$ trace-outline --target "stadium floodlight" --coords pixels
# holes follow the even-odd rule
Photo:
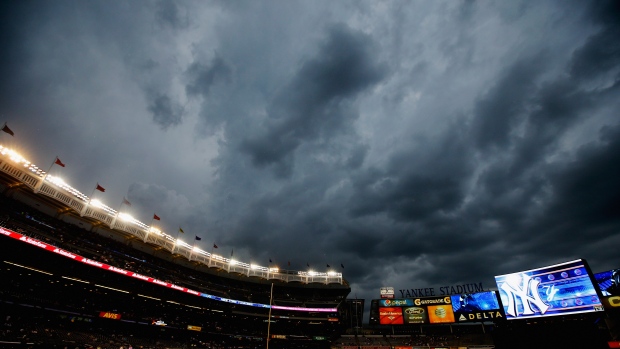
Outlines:
[[[7,154],[11,160],[17,163],[27,163],[29,166],[30,162],[28,161],[24,158],[18,153],[13,150],[12,150],[5,148],[4,148],[2,153],[3,155]],[[3,151],[6,150],[6,152]]]
[[[313,276],[315,276],[317,273],[315,271],[311,270],[309,270],[308,273],[308,275]]]
[[[252,269],[259,269],[260,267],[260,266],[253,264],[251,264],[250,267]]]
[[[149,227],[149,232],[151,233],[160,234],[161,236],[161,230],[158,229],[154,227]]]
[[[231,265],[236,265],[237,263],[237,261],[232,259],[229,261],[230,266]]]
[[[103,207],[103,203],[99,200],[98,199],[94,199],[90,201],[91,206],[101,208],[99,207]]]
[[[178,239],[177,239],[175,243],[179,245],[186,245],[182,240]]]
[[[123,220],[126,221],[134,223],[136,222],[136,219],[130,215],[125,213],[119,213],[118,217]]]
[[[66,182],[62,179],[59,177],[48,174],[46,178],[48,181],[59,186],[65,186],[66,184]]]
[[[269,272],[272,273],[277,273],[279,272],[279,268],[269,268]]]
[[[329,275],[327,276],[337,276],[338,273],[337,273],[333,271],[329,271],[327,274]]]

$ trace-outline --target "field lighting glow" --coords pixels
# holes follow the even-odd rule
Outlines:
[[[124,213],[119,213],[118,216],[121,219],[125,221],[131,222],[134,223],[138,221],[132,216],[128,214]]]
[[[223,263],[229,266],[235,266],[236,273],[243,269],[249,274],[251,269],[256,276],[289,280],[288,275],[275,275],[283,272],[277,267],[271,268],[230,259],[214,254],[214,250],[206,251],[199,248],[196,242],[192,241],[192,245],[178,239],[178,234],[170,235],[163,231],[161,226],[153,227],[141,222],[131,215],[114,209],[102,202],[103,196],[96,192],[99,187],[95,188],[92,195],[98,198],[89,197],[71,186],[62,177],[48,173],[26,159],[19,153],[0,144],[0,160],[6,164],[2,171],[18,179],[29,178],[28,182],[21,181],[32,189],[35,194],[41,192],[68,205],[66,209],[79,210],[81,215],[93,218],[108,225],[113,229],[117,229],[146,240],[149,234],[153,233],[148,240],[159,246],[169,249],[176,250],[188,258],[205,263]],[[298,271],[294,274],[303,279],[309,276],[318,277],[334,276],[341,277],[340,273],[327,272],[323,273],[312,271]],[[57,157],[49,169],[55,168],[55,173],[64,177],[69,174],[63,169],[54,167],[54,163],[64,166]],[[160,218],[155,215],[151,223],[158,223],[153,220]],[[336,281],[325,279],[326,283]],[[289,270],[285,274],[291,274]]]
[[[103,203],[99,200],[98,199],[94,199],[90,201],[91,206],[96,207],[103,207]]]
[[[68,187],[69,187],[68,185],[62,178],[54,176],[48,174],[47,176],[47,180],[56,185],[63,188]]]

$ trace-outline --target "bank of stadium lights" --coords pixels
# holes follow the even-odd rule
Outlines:
[[[177,239],[176,242],[177,245],[179,245],[183,246],[187,248],[192,248],[192,246],[179,239]]]
[[[134,223],[137,221],[134,217],[128,214],[124,213],[119,213],[118,216],[118,218],[124,221]]]
[[[5,148],[7,147],[0,146],[0,154],[4,155],[8,155],[9,158],[14,162],[19,163],[17,164],[23,163],[27,164],[28,167],[31,163],[24,158],[18,153],[11,149]]]
[[[62,178],[48,174],[46,177],[46,180],[63,189],[69,192],[75,196],[87,202],[88,198],[88,197],[74,188],[68,185]]]
[[[60,188],[71,193],[76,197],[88,203],[92,206],[103,210],[114,217],[118,212],[118,218],[139,226],[144,229],[147,229],[150,233],[154,233],[172,242],[176,245],[181,245],[203,255],[207,255],[208,253],[196,247],[193,247],[186,243],[169,235],[158,229],[147,225],[139,221],[128,214],[119,212],[104,204],[99,199],[91,199],[76,189],[67,184],[64,180],[58,177],[47,174],[35,165],[13,150],[0,145],[0,155],[8,156],[10,160],[25,167],[33,173]],[[210,258],[234,265],[240,266],[256,270],[267,271],[271,273],[279,273],[279,268],[268,268],[253,264],[249,264],[222,257],[222,256],[211,254]],[[323,273],[318,273],[313,271],[305,272],[299,271],[299,275],[321,276],[330,275],[341,275],[338,273],[333,272]]]

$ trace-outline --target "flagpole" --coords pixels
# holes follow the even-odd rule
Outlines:
[[[209,268],[211,266],[211,262],[213,254],[214,247],[213,247],[215,244],[215,242],[213,246],[212,244],[212,246],[209,258],[209,266],[208,264]]]
[[[181,233],[181,228],[179,227],[173,248],[172,253],[174,253],[175,248],[178,249],[177,244],[178,246],[178,242],[180,231]]]
[[[191,263],[191,257],[192,257],[195,246],[197,240],[195,237],[194,242],[192,246],[192,248],[190,252],[189,260]]]
[[[58,159],[58,157],[57,155],[54,161],[53,161],[48,170],[45,174],[42,179],[37,185],[34,189],[34,192],[37,194],[44,183],[49,173],[54,165]]]
[[[269,348],[270,334],[271,314],[272,308],[273,292],[273,288],[274,284],[272,281],[271,285],[270,298],[270,303],[268,319],[268,328],[266,342],[266,349],[268,349]]]
[[[125,197],[123,197],[123,200],[120,205],[118,210],[117,210],[116,214],[113,219],[111,226],[112,229],[114,229],[117,219],[120,213],[120,211],[122,207],[125,202]]]
[[[92,198],[97,187],[95,187],[92,192],[91,194],[92,195],[88,197],[88,200],[84,206],[80,214],[80,216],[83,216],[86,212],[86,211],[92,200]]]

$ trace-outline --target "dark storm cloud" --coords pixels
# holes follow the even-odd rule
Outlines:
[[[529,100],[532,96],[537,76],[544,68],[545,63],[540,61],[542,57],[533,57],[521,60],[508,69],[482,100],[478,103],[474,112],[475,117],[472,128],[474,139],[477,147],[484,149],[491,147],[505,148],[515,127],[527,110]]]
[[[179,104],[172,101],[170,97],[166,95],[159,95],[154,98],[148,108],[153,117],[153,121],[163,129],[180,124],[182,122],[183,108]]]
[[[615,70],[616,74],[615,78],[618,79],[620,72],[616,71],[620,63],[620,43],[616,39],[620,33],[620,4],[616,1],[603,1],[592,4],[591,9],[592,19],[595,24],[601,26],[600,30],[589,38],[586,44],[574,53],[570,71],[571,75],[578,80],[587,80],[596,79]]]
[[[187,94],[191,96],[201,96],[205,98],[209,95],[209,91],[214,84],[219,81],[229,81],[231,77],[232,71],[228,64],[220,56],[215,56],[211,63],[205,65],[195,62],[190,66],[185,74],[189,77],[190,81],[186,88]]]
[[[420,153],[418,148],[414,144],[408,152],[392,154],[389,164],[383,171],[376,169],[360,175],[355,182],[356,190],[350,201],[351,214],[355,217],[380,213],[386,213],[397,221],[414,221],[427,219],[437,214],[447,214],[459,207],[463,199],[463,184],[468,179],[464,175],[469,171],[471,166],[468,162],[466,143],[462,131],[462,126],[456,125],[450,132],[443,135],[441,140],[435,140],[432,144],[421,141],[419,146],[424,143],[424,152]]]
[[[47,161],[59,153],[67,166],[61,174],[80,190],[89,191],[97,180],[104,184],[113,207],[125,195],[132,203],[131,212],[148,223],[155,212],[162,218],[161,226],[174,234],[179,226],[219,245],[225,256],[234,248],[236,258],[265,266],[270,258],[293,269],[337,267],[351,283],[355,296],[376,299],[379,287],[409,288],[482,281],[492,288],[492,276],[585,256],[596,270],[618,266],[611,247],[619,244],[618,190],[620,82],[618,1],[572,2],[566,7],[553,2],[510,1],[501,3],[437,1],[403,3],[346,1],[338,2],[175,2],[171,1],[7,2],[0,3],[0,47],[0,114],[10,123],[23,150]]]
[[[161,0],[157,2],[156,13],[157,18],[161,23],[174,29],[187,29],[190,24],[189,16],[187,8],[182,7],[179,2],[171,0]]]
[[[358,116],[352,104],[360,94],[380,81],[387,72],[373,57],[373,42],[367,35],[354,31],[342,25],[329,28],[326,42],[322,44],[316,57],[305,62],[289,84],[283,88],[268,109],[270,119],[266,121],[264,134],[252,139],[246,139],[241,146],[242,151],[248,153],[256,166],[264,166],[286,162],[285,168],[289,168],[292,155],[302,142],[325,141],[343,132],[350,132],[350,125]],[[290,172],[282,170],[283,175]]]

